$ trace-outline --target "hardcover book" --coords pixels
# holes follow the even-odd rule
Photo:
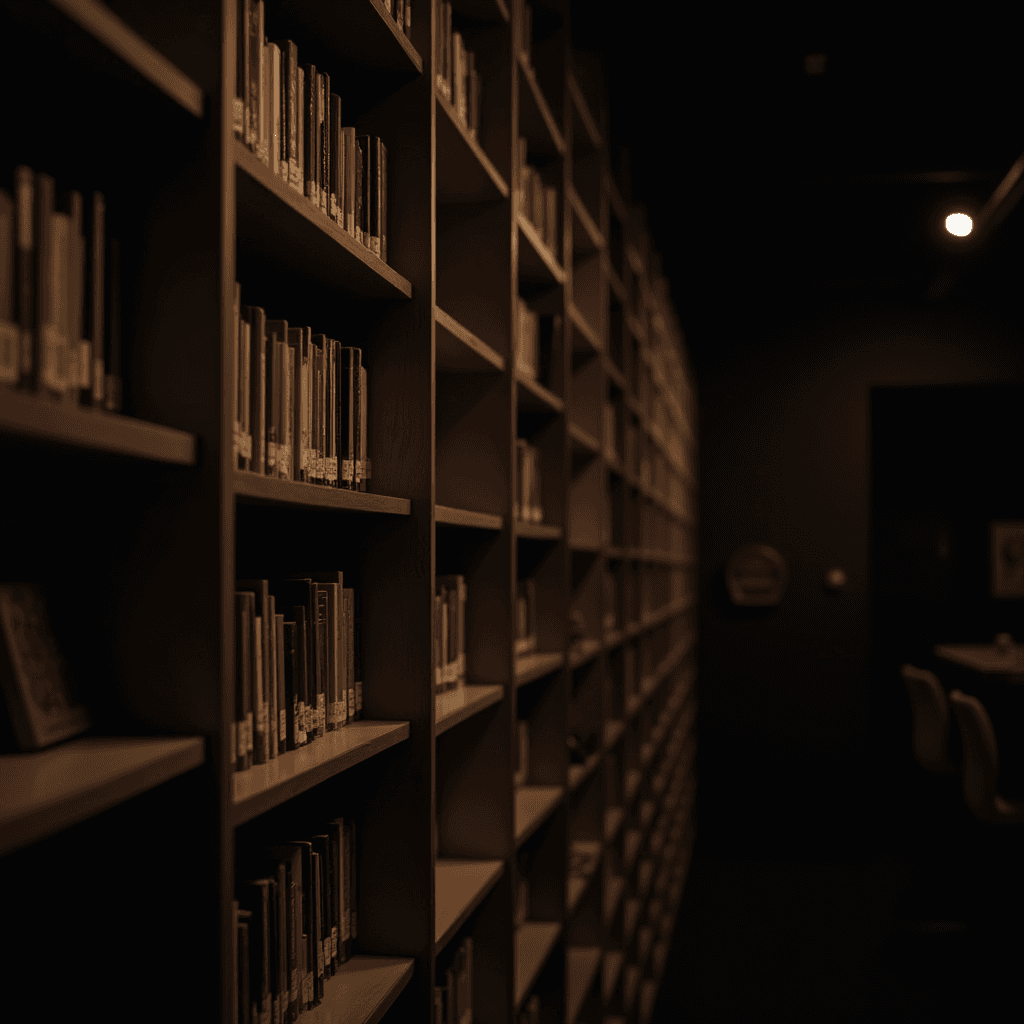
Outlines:
[[[37,750],[79,734],[92,725],[89,711],[74,699],[70,687],[66,664],[59,651],[51,629],[43,591],[38,585],[29,583],[0,583],[0,632],[3,636],[0,654],[0,677],[16,746],[23,751]]]

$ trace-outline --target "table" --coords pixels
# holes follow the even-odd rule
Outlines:
[[[945,664],[935,664],[936,674],[946,690],[960,689],[964,693],[977,697],[986,708],[996,736],[1000,767],[998,789],[1001,796],[1019,799],[1024,798],[1024,685],[1024,646],[1016,645],[1007,650],[992,644],[941,644],[934,647],[934,655]]]

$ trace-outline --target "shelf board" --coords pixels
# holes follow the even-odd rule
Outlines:
[[[81,449],[87,449],[155,461],[191,466],[197,463],[197,439],[193,434],[130,417],[91,408],[66,406],[41,395],[25,393],[0,385],[0,434],[13,434]]]
[[[581,1008],[593,984],[601,965],[602,953],[601,946],[592,947],[569,947],[566,951],[566,1024],[574,1024]]]
[[[474,685],[470,684],[462,688],[435,696],[435,735],[439,735],[478,713],[485,708],[501,701],[504,693],[504,687],[496,684],[488,685]]]
[[[588,257],[603,250],[605,245],[604,239],[598,227],[575,188],[570,185],[568,192],[568,201],[573,214],[573,252],[574,260],[578,257]]]
[[[470,915],[481,903],[503,874],[505,862],[498,860],[484,861],[453,859],[437,859],[435,866],[435,953],[443,949]]]
[[[518,214],[518,225],[521,238],[526,243],[518,245],[519,259],[519,281],[531,285],[555,286],[564,284],[565,272],[550,249],[546,246],[536,228],[523,214]]]
[[[568,424],[568,432],[571,442],[575,447],[591,454],[595,456],[600,454],[601,448],[600,442],[594,436],[574,422],[570,421]]]
[[[606,845],[611,843],[615,838],[624,821],[625,815],[625,811],[623,807],[613,807],[605,809],[604,816],[604,840]]]
[[[339,967],[339,973],[324,982],[324,1000],[310,1012],[310,1024],[378,1024],[413,976],[415,961],[411,958],[355,956]]]
[[[606,928],[610,928],[620,901],[624,892],[626,883],[623,876],[614,875],[607,878],[604,896],[603,917]]]
[[[310,745],[280,755],[264,764],[233,774],[233,804],[232,823],[236,826],[248,821],[341,772],[408,738],[410,723],[358,720],[325,735]]]
[[[626,726],[625,722],[620,720],[610,720],[605,722],[604,727],[604,747],[606,750],[610,749],[615,745],[625,732]]]
[[[595,120],[584,97],[574,73],[570,72],[568,76],[568,88],[572,102],[581,123],[587,135],[587,139],[594,150],[600,150],[602,146],[601,135]]]
[[[551,524],[530,522],[517,519],[514,523],[514,530],[517,538],[553,541],[561,540],[563,533],[562,527]]]
[[[570,300],[567,304],[568,316],[573,329],[572,336],[572,350],[574,354],[582,352],[598,354],[604,350],[598,334],[584,316],[582,312],[576,304]]]
[[[562,156],[566,150],[564,138],[556,123],[550,107],[539,86],[533,68],[522,54],[517,54],[520,86],[519,123],[520,134],[528,139],[528,148],[531,153]]]
[[[561,932],[561,925],[556,922],[544,922],[526,921],[515,931],[515,1009],[518,1010],[551,952]]]
[[[163,737],[116,738],[82,737],[40,751],[1,755],[0,763],[0,855],[19,849],[89,818],[201,765],[205,759],[205,746],[202,737],[171,738]]]
[[[571,647],[569,655],[569,669],[575,669],[585,664],[600,654],[602,650],[602,643],[595,639],[586,639]]]
[[[563,666],[565,659],[564,652],[535,652],[530,654],[522,655],[515,658],[515,687],[520,687],[558,670]]]
[[[436,366],[438,370],[454,372],[504,372],[506,364],[505,359],[440,307],[435,306],[435,348]]]
[[[287,259],[289,271],[304,279],[309,286],[322,286],[332,291],[372,300],[398,300],[412,298],[412,284],[337,225],[277,176],[238,140],[233,139],[236,166],[235,187],[237,203],[236,230],[238,247],[276,264]]]
[[[473,528],[486,530],[499,531],[503,528],[504,522],[502,516],[440,505],[435,505],[435,524]]]
[[[609,650],[620,645],[626,638],[627,634],[625,630],[621,629],[616,629],[610,631],[605,634],[604,643],[605,649]]]
[[[532,378],[526,375],[517,369],[515,375],[517,386],[517,409],[554,414],[559,414],[563,412],[564,404],[561,398]]]
[[[234,492],[237,499],[253,503],[328,508],[357,512],[410,515],[412,502],[408,499],[274,478],[237,470],[234,474]]]
[[[440,112],[436,118],[436,172],[437,204],[496,201],[509,198],[509,187],[478,142],[459,122],[454,106],[435,88],[435,98]]]
[[[563,793],[563,787],[557,786],[528,785],[517,788],[514,792],[515,843],[518,848],[553,811],[560,801]]]
[[[599,541],[574,539],[571,535],[569,541],[569,547],[574,552],[596,554],[600,554],[602,550],[602,545]]]
[[[90,0],[50,0],[50,4],[151,84],[196,118],[202,119],[204,112],[204,99],[201,87],[126,24],[104,4]]]
[[[585,779],[591,775],[600,762],[601,756],[601,752],[597,752],[590,755],[583,764],[576,763],[569,765],[568,772],[568,787],[571,792],[579,787]]]
[[[610,1001],[617,985],[623,964],[624,954],[619,950],[610,950],[605,952],[602,964],[602,992],[605,1003]]]
[[[328,61],[338,73],[365,69],[378,76],[382,73],[411,78],[423,72],[423,59],[380,0],[360,0],[354,3],[321,5],[315,4],[286,4],[275,7],[275,31],[283,34],[274,38],[308,39],[316,41],[318,50],[332,59]]]

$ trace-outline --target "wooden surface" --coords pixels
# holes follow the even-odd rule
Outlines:
[[[0,433],[14,434],[59,444],[68,447],[96,450],[124,456],[189,466],[194,465],[197,458],[197,440],[193,434],[130,417],[85,407],[70,407],[51,401],[45,396],[21,393],[0,384]]]
[[[565,663],[565,656],[560,652],[537,652],[520,656],[515,659],[515,680],[516,686],[522,686],[557,670]]]
[[[195,117],[202,118],[204,114],[204,98],[200,87],[157,50],[131,29],[105,5],[94,0],[49,0],[50,3],[106,47],[113,53]]]
[[[435,507],[435,522],[440,525],[460,526],[485,530],[500,531],[503,527],[502,516],[439,505]]]
[[[1011,650],[1004,651],[992,644],[964,644],[962,645],[938,645],[934,648],[936,656],[976,671],[993,674],[1024,674],[1024,647],[1017,647]]]
[[[81,737],[38,752],[0,755],[0,854],[5,854],[55,833],[155,787],[204,763],[204,741],[200,738],[119,738]]]
[[[477,685],[469,684],[462,688],[435,696],[435,733],[439,735],[476,714],[491,705],[500,702],[504,695],[504,687],[497,685]]]
[[[514,793],[515,837],[517,846],[522,844],[544,821],[553,811],[561,799],[563,789],[558,786],[527,785],[517,788]]]
[[[532,986],[534,980],[548,958],[561,931],[561,925],[556,922],[543,922],[527,921],[515,931],[515,1007],[518,1009]]]
[[[255,503],[313,508],[322,508],[409,516],[411,509],[410,499],[278,479],[249,472],[235,471],[233,478],[234,495],[240,500]]]
[[[394,1002],[412,976],[415,964],[412,958],[390,957],[355,956],[341,966],[339,973],[325,981],[323,1003],[307,1012],[311,1024],[377,1024]]]
[[[236,824],[249,820],[309,789],[313,786],[409,738],[409,724],[402,722],[381,722],[357,720],[336,731],[326,733],[312,745],[289,751],[261,765],[232,775],[234,812],[233,819]]]
[[[601,946],[592,947],[569,947],[566,951],[566,1024],[574,1024],[584,1001],[593,984],[601,965],[602,953]]]
[[[440,307],[435,307],[436,339],[436,365],[438,369],[453,372],[501,372],[505,370],[505,359]]]
[[[504,871],[504,864],[500,861],[477,861],[446,859],[439,859],[435,865],[435,946],[438,951],[445,946],[461,925],[494,886]]]

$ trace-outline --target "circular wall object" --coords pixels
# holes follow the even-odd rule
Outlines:
[[[825,584],[828,589],[837,591],[845,588],[847,581],[847,576],[844,570],[840,567],[832,567],[827,572],[825,576]]]
[[[776,606],[781,602],[788,576],[785,560],[773,547],[761,544],[750,544],[736,550],[729,560],[726,570],[726,584],[732,602],[739,606]]]

